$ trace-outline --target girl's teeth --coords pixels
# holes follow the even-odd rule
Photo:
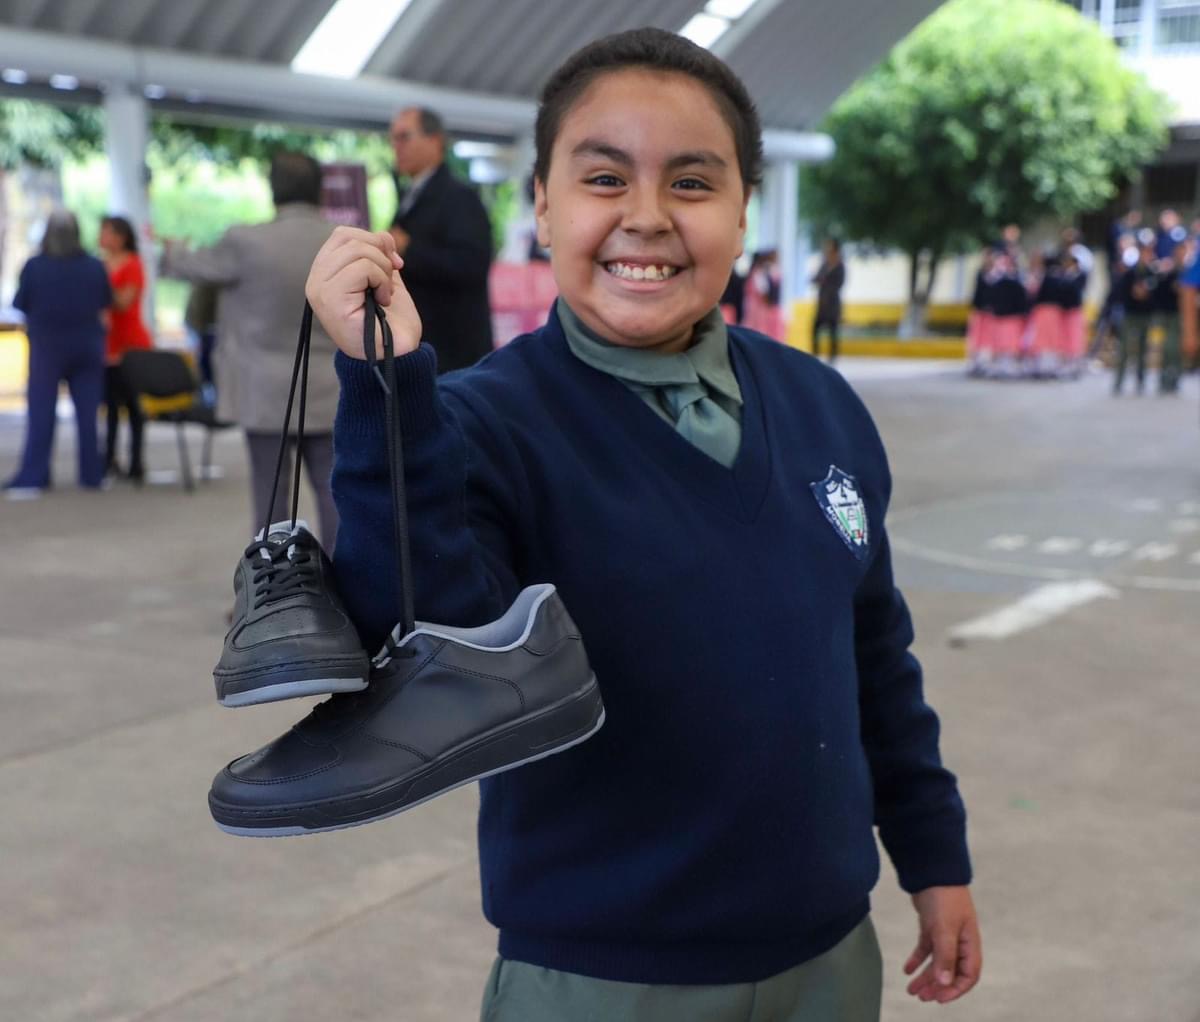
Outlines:
[[[656,281],[665,280],[673,276],[675,271],[673,267],[667,266],[659,267],[654,265],[646,266],[636,266],[620,263],[612,263],[607,266],[608,271],[619,278],[638,281],[643,280]]]

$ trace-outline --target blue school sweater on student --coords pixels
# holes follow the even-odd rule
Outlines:
[[[744,399],[741,448],[730,470],[692,446],[621,382],[574,357],[554,313],[541,331],[518,338],[469,369],[436,379],[434,351],[426,345],[398,360],[417,617],[467,627],[496,618],[525,584],[553,581],[579,627],[603,693],[608,721],[592,739],[566,752],[483,781],[478,829],[484,912],[500,931],[499,952],[507,958],[611,980],[673,984],[755,982],[828,951],[863,919],[879,870],[874,823],[907,891],[970,881],[964,813],[954,777],[940,764],[937,717],[924,701],[908,611],[894,584],[884,521],[891,483],[882,444],[864,406],[840,376],[814,359],[746,330],[729,328],[730,356]],[[365,363],[338,356],[342,395],[335,430],[334,494],[342,517],[334,562],[341,591],[366,643],[376,646],[398,618],[382,392]],[[844,529],[819,495],[833,468],[849,475],[866,508],[865,537]]]

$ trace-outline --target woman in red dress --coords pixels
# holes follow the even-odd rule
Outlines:
[[[140,482],[144,476],[142,453],[143,418],[136,397],[126,389],[118,366],[123,355],[127,350],[152,348],[153,342],[141,318],[141,299],[145,284],[144,268],[138,253],[136,235],[129,220],[118,216],[108,216],[101,221],[99,244],[114,296],[106,347],[106,383],[107,425],[105,455],[106,473],[119,473],[116,456],[119,411],[122,406],[126,409],[130,427],[130,450],[127,477]]]

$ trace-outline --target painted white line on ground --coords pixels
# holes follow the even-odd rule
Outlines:
[[[1149,561],[1160,562],[1172,559],[1179,554],[1179,548],[1173,543],[1149,542],[1135,550],[1132,556],[1135,561]]]
[[[1038,545],[1037,550],[1042,553],[1054,555],[1068,554],[1077,551],[1083,547],[1083,540],[1074,537],[1053,536],[1043,541]]]
[[[1032,579],[1067,580],[1088,577],[1080,570],[996,561],[983,557],[960,554],[924,545],[895,534],[890,538],[893,551],[944,566],[995,575]],[[1161,591],[1170,591],[1200,594],[1200,578],[1184,578],[1165,576],[1128,575],[1114,572],[1105,576],[1114,585]]]
[[[988,549],[1007,551],[1014,551],[1019,550],[1026,546],[1028,540],[1025,535],[1015,534],[1002,534],[993,537],[987,541],[986,545]]]
[[[1038,587],[1016,601],[1003,607],[954,627],[949,634],[950,643],[958,645],[976,639],[1000,640],[1039,626],[1075,608],[1101,598],[1114,599],[1119,597],[1119,591],[1098,579],[1081,579],[1072,581],[1054,582]]]
[[[1129,551],[1132,544],[1123,540],[1101,539],[1093,542],[1089,548],[1088,553],[1094,557],[1117,557]]]

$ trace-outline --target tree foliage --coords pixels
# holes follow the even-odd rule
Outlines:
[[[347,161],[362,163],[371,175],[391,172],[392,154],[385,133],[308,129],[277,123],[253,123],[193,121],[174,115],[156,115],[151,122],[150,152],[161,162],[186,170],[208,162],[226,166],[235,165],[246,159],[255,161],[265,167],[274,152],[284,149],[306,152],[323,162]]]
[[[914,262],[925,251],[934,265],[941,255],[963,251],[996,234],[1005,223],[1029,224],[1048,216],[1065,219],[1101,206],[1166,142],[1166,101],[1121,61],[1116,47],[1096,26],[1057,0],[951,0],[896,46],[886,60],[838,101],[823,124],[838,146],[833,160],[804,171],[801,202],[817,230],[908,253]]]
[[[0,99],[0,170],[12,170],[24,164],[40,167],[59,167],[66,159],[82,157],[103,148],[103,126],[98,109],[86,106],[62,107],[20,99]]]

